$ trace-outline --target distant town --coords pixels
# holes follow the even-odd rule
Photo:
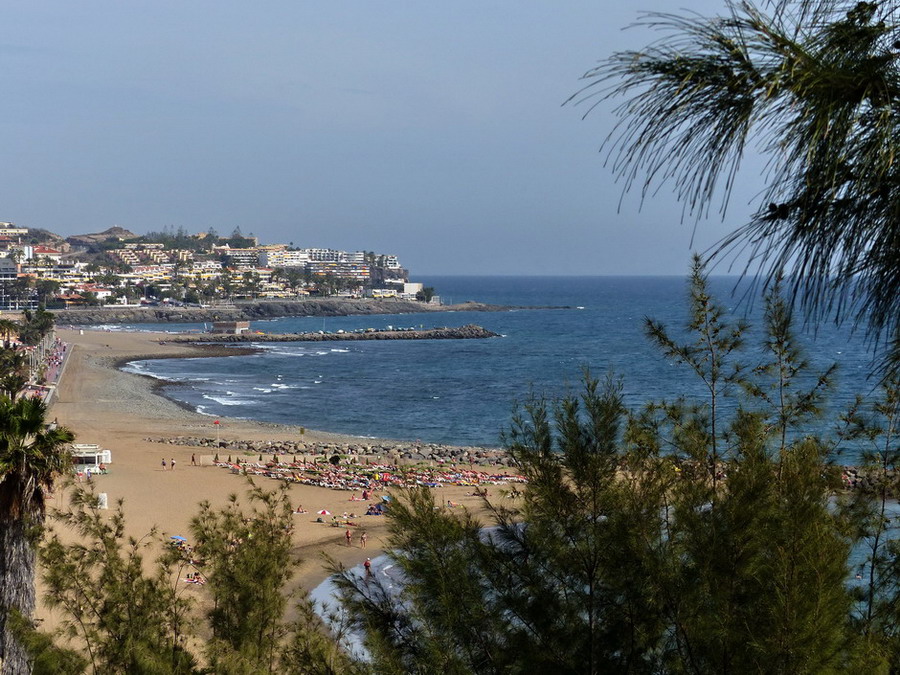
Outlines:
[[[192,306],[217,305],[239,300],[300,298],[306,296],[332,296],[411,299],[429,303],[440,302],[432,288],[409,282],[408,273],[395,255],[374,252],[295,247],[293,243],[260,245],[256,237],[242,234],[238,227],[228,237],[211,230],[191,235],[182,228],[168,228],[140,236],[118,226],[99,233],[62,237],[46,230],[20,227],[8,222],[0,222],[0,310],[57,309],[85,306],[187,305]]]

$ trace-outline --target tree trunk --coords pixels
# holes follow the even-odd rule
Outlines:
[[[27,618],[31,618],[35,608],[35,575],[36,553],[27,531],[27,524],[19,519],[0,521],[0,675],[20,675],[31,672],[31,663],[22,645],[10,632],[6,614],[11,609],[17,610]]]

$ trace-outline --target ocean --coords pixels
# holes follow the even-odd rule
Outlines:
[[[436,289],[446,304],[472,300],[503,305],[555,307],[494,312],[452,312],[324,318],[285,318],[252,323],[251,329],[274,333],[365,328],[459,326],[473,322],[501,334],[502,338],[482,340],[390,341],[262,344],[258,354],[232,357],[152,360],[130,364],[126,369],[165,380],[164,394],[211,416],[241,417],[360,436],[463,445],[498,446],[501,431],[509,426],[514,404],[535,395],[550,399],[578,392],[585,368],[595,377],[621,376],[626,405],[635,408],[650,400],[672,399],[680,394],[703,401],[704,385],[685,367],[666,361],[643,334],[645,316],[664,322],[674,334],[681,334],[688,319],[687,279],[682,277],[446,277],[418,278]],[[839,368],[822,431],[858,394],[871,395],[877,383],[871,376],[873,357],[862,336],[827,323],[812,331],[797,327],[815,374],[837,361]],[[709,286],[732,319],[745,318],[754,324],[742,362],[751,366],[761,361],[761,301],[750,302],[735,278],[713,277]],[[203,327],[195,324],[141,324],[128,329],[176,331]],[[843,463],[853,463],[853,449]]]

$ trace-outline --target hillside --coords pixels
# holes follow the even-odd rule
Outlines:
[[[74,246],[85,247],[90,247],[108,241],[112,239],[117,241],[121,240],[134,239],[139,236],[122,227],[115,226],[98,233],[74,235],[65,240]]]

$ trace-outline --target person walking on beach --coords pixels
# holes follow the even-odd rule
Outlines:
[[[175,467],[175,459],[173,458],[171,458],[171,463],[170,461],[171,469],[172,470],[174,471]]]
[[[352,546],[352,531],[348,528],[346,531],[345,535],[347,543],[348,546]]]
[[[192,466],[196,466],[196,456],[193,452],[191,456],[191,464]]]
[[[360,535],[360,545],[362,548],[366,548],[367,540],[367,534],[364,530]]]
[[[162,466],[162,470],[165,471],[167,467],[166,461],[163,457],[161,464]]]
[[[371,569],[371,562],[370,558],[367,558],[364,564],[365,571],[365,575],[367,578],[372,576]]]

